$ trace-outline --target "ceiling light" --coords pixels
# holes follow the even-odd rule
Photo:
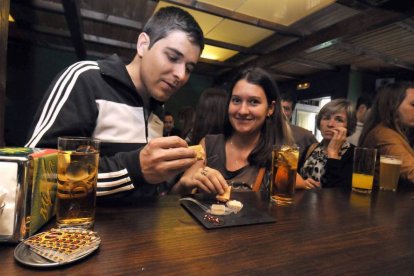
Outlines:
[[[301,83],[297,85],[297,90],[305,90],[310,88],[310,83],[308,82],[304,82],[306,83]]]
[[[201,57],[204,58],[217,61],[224,61],[237,54],[239,52],[231,50],[213,46],[209,45],[205,45],[204,49],[202,53]]]

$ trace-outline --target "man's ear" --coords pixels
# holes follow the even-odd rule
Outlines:
[[[137,53],[139,57],[142,57],[147,50],[148,50],[150,44],[150,40],[149,36],[145,33],[143,32],[139,35],[137,43]]]

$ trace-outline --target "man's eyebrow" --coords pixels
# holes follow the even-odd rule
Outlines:
[[[184,56],[182,52],[181,52],[175,48],[169,47],[165,47],[169,50],[172,51],[176,54],[182,57]]]

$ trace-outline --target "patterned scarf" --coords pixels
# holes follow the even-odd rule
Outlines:
[[[322,140],[314,150],[305,162],[303,166],[300,171],[301,176],[305,179],[310,178],[314,179],[314,180],[322,183],[324,179],[323,179],[325,172],[325,166],[328,158]],[[341,157],[350,147],[350,143],[346,141],[342,146],[340,152]]]

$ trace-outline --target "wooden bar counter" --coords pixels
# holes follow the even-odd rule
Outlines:
[[[13,254],[16,244],[0,244],[0,275],[32,275],[36,274],[71,275],[221,275],[225,274],[244,275],[269,275],[273,274],[294,275],[300,274],[335,275],[341,274],[364,275],[405,275],[414,273],[414,193],[410,191],[396,192],[377,192],[370,196],[364,196],[337,189],[324,189],[316,191],[298,191],[295,196],[295,205],[291,207],[277,207],[260,200],[260,194],[247,192],[238,197],[242,202],[252,204],[276,218],[276,223],[262,224],[207,230],[180,205],[178,196],[166,196],[134,203],[127,203],[98,206],[94,230],[98,232],[102,241],[99,249],[86,258],[65,266],[44,269],[27,267],[14,260]],[[46,228],[54,227],[53,220]]]

